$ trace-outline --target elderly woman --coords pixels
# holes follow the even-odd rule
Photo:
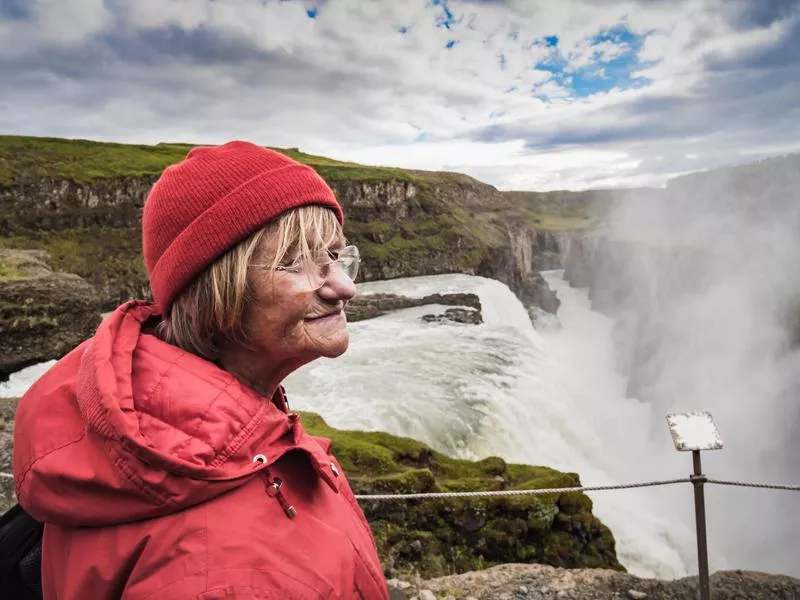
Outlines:
[[[332,599],[386,599],[388,594],[370,528],[326,439],[310,437],[288,405],[281,383],[290,372],[319,357],[339,357],[349,346],[344,307],[354,294],[359,258],[356,248],[345,245],[342,229],[343,213],[330,188],[313,170],[279,154],[242,141],[193,149],[184,161],[166,169],[146,199],[142,220],[144,257],[155,302],[133,301],[123,304],[104,320],[93,336],[62,359],[34,384],[20,402],[16,420],[14,470],[19,503],[44,524],[42,579],[45,600]]]

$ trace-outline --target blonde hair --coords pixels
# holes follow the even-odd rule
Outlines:
[[[199,275],[176,297],[169,312],[157,326],[155,332],[159,338],[210,361],[218,361],[224,344],[229,343],[249,347],[248,334],[244,327],[245,318],[251,309],[253,299],[249,276],[254,257],[262,253],[267,241],[274,236],[276,247],[274,256],[265,260],[270,265],[269,276],[290,255],[292,259],[309,260],[343,240],[342,229],[334,211],[321,205],[306,205],[287,211],[230,249]]]

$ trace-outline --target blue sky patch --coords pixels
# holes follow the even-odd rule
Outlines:
[[[442,13],[436,16],[436,26],[447,29],[449,30],[456,22],[455,18],[448,5],[448,0],[432,0],[432,5],[442,8]]]
[[[614,88],[625,89],[641,87],[650,83],[649,79],[642,77],[633,77],[633,72],[653,64],[640,62],[638,56],[647,34],[639,35],[630,30],[626,24],[622,23],[613,27],[599,32],[587,41],[588,48],[584,49],[591,54],[588,63],[574,69],[571,65],[571,61],[578,57],[569,54],[565,56],[562,49],[557,47],[558,39],[555,35],[544,38],[545,45],[552,48],[549,56],[535,65],[534,69],[551,73],[550,79],[566,89],[572,97],[586,97],[598,93],[607,92]],[[535,86],[534,94],[540,97],[536,92]]]

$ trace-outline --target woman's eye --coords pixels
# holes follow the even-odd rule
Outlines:
[[[282,270],[292,271],[299,270],[301,266],[300,263],[297,259],[287,259],[280,262],[279,268]]]

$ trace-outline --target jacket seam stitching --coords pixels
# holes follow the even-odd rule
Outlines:
[[[257,427],[263,422],[266,417],[269,406],[262,408],[259,414],[243,427],[235,437],[224,447],[216,454],[214,460],[209,463],[212,468],[216,468],[220,465],[239,449],[250,436]]]
[[[179,356],[168,362],[163,371],[159,373],[158,381],[152,387],[144,396],[143,402],[148,402],[158,389],[160,389],[163,383],[172,369],[183,356]],[[146,349],[144,352],[147,353]]]
[[[209,403],[205,410],[201,414],[196,417],[194,426],[189,430],[184,431],[188,437],[188,438],[176,448],[172,451],[175,453],[184,450],[190,438],[193,439],[197,438],[197,433],[205,421],[205,418],[215,404],[228,389],[231,385],[230,381],[217,394]]]
[[[128,459],[116,448],[109,446],[115,456],[113,456],[114,463],[119,469],[123,476],[141,492],[151,500],[157,502],[163,507],[173,505],[167,493],[160,493],[146,483],[135,473],[135,469],[130,465]]]
[[[52,449],[31,461],[24,470],[20,478],[18,485],[15,486],[18,497],[20,501],[27,496],[27,493],[23,493],[23,486],[25,485],[28,475],[36,463],[69,446],[77,443],[81,441],[86,437],[87,431],[85,428],[80,436],[74,440],[72,440]]]

